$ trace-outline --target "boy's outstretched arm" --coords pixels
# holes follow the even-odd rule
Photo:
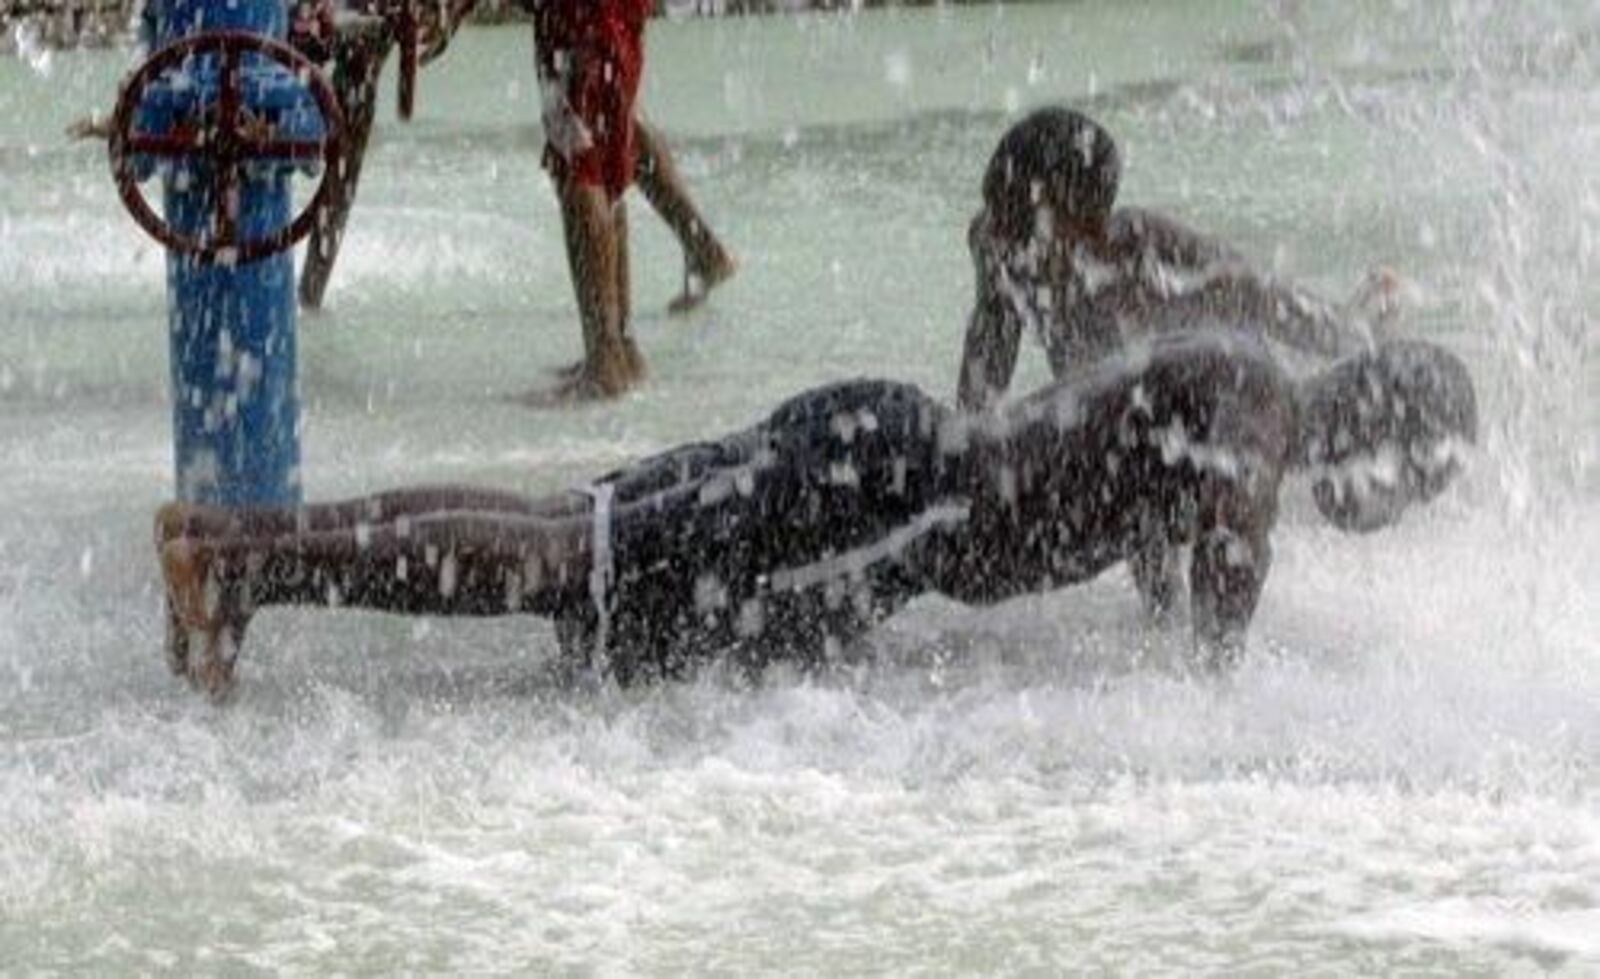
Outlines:
[[[1205,313],[1236,323],[1256,325],[1266,337],[1303,352],[1333,358],[1371,349],[1377,340],[1375,329],[1382,317],[1369,317],[1360,303],[1338,306],[1300,289],[1258,274],[1241,263],[1229,263],[1228,267],[1209,276],[1193,296]]]
[[[1137,263],[1142,279],[1164,294],[1180,322],[1197,323],[1211,318],[1258,328],[1269,338],[1301,351],[1333,358],[1369,348],[1396,310],[1400,282],[1393,272],[1382,268],[1371,271],[1348,303],[1331,303],[1303,289],[1258,272],[1243,256],[1213,236],[1203,234],[1162,213],[1127,207],[1117,213],[1119,249]]]

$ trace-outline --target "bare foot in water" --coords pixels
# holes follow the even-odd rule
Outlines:
[[[513,398],[521,405],[541,409],[573,406],[578,404],[617,398],[641,384],[648,374],[642,354],[630,339],[614,355],[602,358],[597,368],[584,361],[558,369],[555,383],[549,387],[533,389]]]
[[[668,305],[669,315],[681,315],[696,309],[704,303],[712,290],[728,280],[736,273],[738,265],[735,259],[725,251],[718,249],[714,256],[706,263],[686,268],[683,289]]]
[[[572,363],[559,366],[550,369],[550,373],[554,375],[558,381],[567,381],[577,378],[582,374],[585,364],[584,360],[579,360]]]
[[[170,503],[158,512],[156,528],[158,550],[166,592],[168,615],[167,653],[170,667],[217,702],[226,700],[234,689],[234,664],[250,618],[235,584],[226,582],[216,573],[214,548],[199,531],[200,526],[228,521],[225,512]]]

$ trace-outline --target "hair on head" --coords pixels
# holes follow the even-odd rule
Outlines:
[[[1079,112],[1063,107],[1046,107],[1028,114],[1005,133],[990,159],[982,184],[984,202],[1003,234],[1020,239],[1032,233],[1036,212],[1046,203],[1076,221],[1099,223],[1109,216],[1117,194],[1121,168],[1120,155],[1112,136],[1098,123]]]
[[[1460,472],[1459,450],[1462,443],[1476,442],[1479,421],[1475,389],[1466,365],[1444,347],[1423,341],[1398,341],[1340,363],[1317,381],[1304,405],[1303,461],[1317,474],[1313,487],[1314,499],[1324,516],[1341,529],[1364,532],[1392,524],[1406,506],[1435,498]]]

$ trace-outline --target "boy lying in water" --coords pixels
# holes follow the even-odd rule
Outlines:
[[[978,606],[1087,581],[1119,561],[1158,567],[1168,547],[1192,543],[1191,610],[1197,666],[1219,670],[1236,661],[1268,572],[1280,484],[1291,468],[1310,471],[1318,509],[1342,529],[1366,531],[1392,523],[1407,506],[1436,497],[1459,471],[1459,448],[1476,437],[1476,398],[1461,361],[1430,343],[1396,343],[1346,359],[1297,386],[1251,337],[1235,330],[1159,338],[1056,381],[999,413],[961,416],[905,383],[858,381],[822,387],[789,400],[761,423],[715,442],[690,444],[638,463],[573,492],[538,498],[470,488],[416,488],[331,505],[230,511],[171,503],[157,516],[157,544],[175,626],[174,668],[218,698],[230,690],[237,651],[252,613],[268,605],[348,606],[418,615],[537,615],[552,619],[565,657],[622,681],[682,674],[697,661],[722,654],[754,669],[778,659],[816,665],[920,594],[932,592]]]

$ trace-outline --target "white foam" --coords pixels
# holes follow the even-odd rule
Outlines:
[[[973,283],[960,232],[1004,118],[905,114],[906,97],[933,111],[1079,97],[1091,71],[1128,161],[1126,197],[1172,210],[1331,295],[1342,295],[1379,253],[1428,286],[1429,304],[1399,322],[1463,351],[1479,378],[1486,435],[1457,487],[1380,535],[1348,537],[1322,525],[1300,476],[1285,491],[1274,563],[1241,670],[1220,684],[1186,676],[1187,625],[1147,632],[1123,571],[1073,591],[979,611],[922,600],[873,638],[866,663],[815,679],[774,670],[755,685],[722,673],[636,690],[554,686],[538,672],[556,653],[551,627],[531,618],[451,620],[268,610],[251,623],[235,704],[207,707],[166,672],[150,513],[171,491],[162,258],[117,210],[99,152],[59,147],[61,90],[100,105],[125,65],[116,54],[59,57],[46,100],[19,63],[0,84],[0,297],[0,877],[0,960],[17,972],[836,974],[871,964],[887,974],[1400,972],[1594,971],[1599,902],[1600,538],[1593,352],[1569,339],[1594,307],[1592,65],[1563,51],[1536,12],[1394,11],[1381,35],[1343,5],[1279,5],[1270,25],[1245,4],[1196,20],[1188,9],[1091,4],[975,6],[652,27],[649,107],[691,166],[691,190],[742,257],[742,272],[689,323],[668,323],[658,310],[681,283],[677,249],[634,197],[635,329],[653,372],[642,392],[601,407],[536,413],[504,400],[576,358],[581,340],[530,105],[499,103],[508,78],[528,78],[526,29],[465,32],[431,77],[411,128],[381,121],[326,315],[301,320],[307,495],[321,499],[440,480],[547,492],[668,446],[747,425],[797,389],[863,372],[905,378],[948,396]],[[1304,38],[1244,78],[1216,59],[1227,38]],[[905,50],[916,85],[886,93],[885,54]],[[1042,357],[1025,344],[1017,392],[1043,377]],[[1518,68],[1469,90],[1476,58]],[[1122,88],[1159,68],[1182,92]],[[1103,43],[1162,30],[1159,65],[1142,44]]]

